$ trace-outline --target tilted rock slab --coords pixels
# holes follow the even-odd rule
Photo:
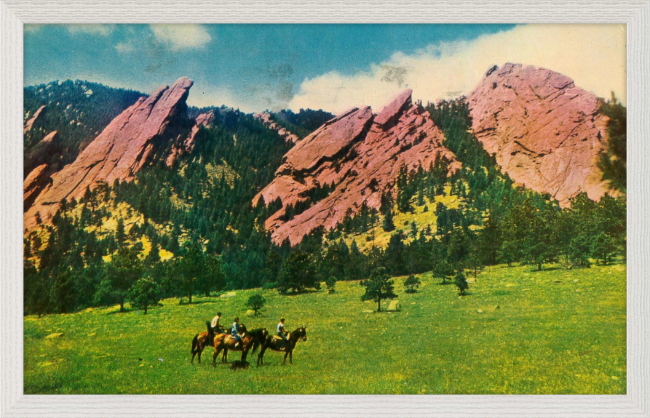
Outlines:
[[[30,131],[43,115],[45,111],[46,107],[45,105],[41,105],[35,112],[25,123],[24,126],[24,134],[25,134]]]
[[[278,135],[284,139],[286,143],[296,144],[299,140],[298,136],[292,133],[288,130],[280,125],[272,119],[272,116],[269,112],[265,111],[255,114],[254,117],[259,120],[260,120],[265,127],[278,133]]]
[[[573,80],[561,74],[542,68],[508,63],[501,68],[493,67],[479,85],[468,98],[475,134],[490,154],[494,154],[503,171],[519,184],[541,193],[548,193],[559,201],[562,206],[568,206],[571,198],[585,191],[591,199],[597,200],[608,191],[597,165],[598,154],[605,144],[607,118],[599,112],[599,102],[596,96],[575,86]]]
[[[26,178],[36,167],[53,160],[52,155],[60,152],[60,138],[56,130],[48,134],[38,143],[25,153],[24,158],[24,177]]]
[[[216,117],[213,111],[209,111],[201,114],[196,118],[189,134],[181,144],[180,137],[179,137],[177,143],[173,144],[170,152],[166,160],[166,164],[168,167],[172,167],[177,158],[184,153],[191,153],[195,145],[195,139],[201,127],[209,127],[213,126]]]
[[[186,112],[186,100],[193,82],[183,76],[171,86],[163,86],[147,98],[143,97],[113,120],[96,139],[83,150],[74,162],[53,175],[51,184],[40,193],[31,208],[24,215],[24,227],[29,230],[36,225],[35,215],[38,211],[45,224],[57,211],[62,199],[82,198],[87,187],[93,188],[100,182],[111,184],[116,180],[129,181],[133,179],[135,174],[146,164],[159,146],[165,146],[164,141],[170,135],[175,135],[179,125],[188,124]]]
[[[38,195],[46,185],[49,179],[48,170],[48,164],[41,164],[29,173],[29,175],[25,178],[23,186],[24,194],[24,211],[27,211],[31,206]]]
[[[356,214],[364,203],[371,208],[379,208],[382,194],[391,191],[403,164],[410,170],[421,166],[426,170],[440,157],[450,162],[450,173],[456,172],[461,166],[452,152],[443,146],[444,135],[434,124],[426,110],[419,104],[413,105],[411,101],[411,90],[407,90],[395,99],[378,114],[374,115],[370,107],[354,108],[342,113],[302,140],[285,155],[283,163],[276,173],[276,178],[255,197],[254,203],[258,202],[262,195],[266,204],[280,198],[284,207],[266,220],[266,227],[271,231],[274,242],[281,243],[287,239],[294,245],[299,243],[304,236],[320,226],[331,229],[343,220],[347,213]],[[329,196],[317,202],[308,209],[287,222],[281,219],[287,206],[305,200],[307,194],[315,188],[327,185],[337,185]]]

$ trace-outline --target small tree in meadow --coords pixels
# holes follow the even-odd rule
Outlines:
[[[326,284],[328,291],[329,294],[335,293],[336,279],[336,277],[332,276],[331,276],[326,280]]]
[[[420,287],[421,281],[417,277],[412,274],[404,281],[404,285],[406,288],[406,292],[409,293],[416,293],[417,291],[416,289]]]
[[[460,296],[464,296],[465,295],[465,291],[469,288],[469,286],[464,273],[461,271],[456,274],[456,275],[454,279],[454,283],[459,290],[459,294]]]
[[[372,300],[377,302],[378,306],[377,312],[381,312],[381,299],[391,299],[397,296],[394,292],[393,281],[391,280],[389,275],[384,267],[377,267],[372,273],[369,279],[359,283],[367,289],[361,299],[363,301]]]
[[[441,284],[448,284],[448,280],[450,280],[454,277],[455,271],[454,267],[451,264],[444,260],[439,260],[434,263],[432,271],[433,277],[439,278],[443,281]]]
[[[246,302],[246,306],[250,309],[254,311],[254,315],[257,316],[264,305],[266,301],[262,294],[258,293],[250,296]]]
[[[155,281],[150,278],[141,278],[132,286],[129,292],[128,299],[133,307],[138,309],[142,309],[146,316],[148,307],[157,305],[161,297],[161,287]]]

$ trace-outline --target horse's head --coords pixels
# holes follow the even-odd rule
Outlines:
[[[247,332],[247,330],[246,326],[242,323],[239,324],[240,328],[240,333],[243,334]]]
[[[303,341],[307,341],[307,336],[306,329],[304,326],[300,326],[302,327],[298,328],[299,333],[298,335]]]

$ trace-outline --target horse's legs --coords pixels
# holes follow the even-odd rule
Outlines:
[[[286,362],[286,359],[288,354],[289,354],[288,350],[287,352],[285,352],[284,360],[283,361],[283,366]]]
[[[218,355],[221,350],[220,349],[215,347],[215,351],[213,355],[213,367],[217,368],[216,367],[216,359]]]
[[[227,359],[228,349],[226,348],[224,348],[224,352],[222,358],[222,363],[227,363]]]
[[[193,350],[192,353],[191,364],[193,364],[194,358],[196,354],[195,350],[194,352]]]
[[[292,351],[290,351],[289,354],[290,364],[292,364]]]
[[[198,351],[198,362],[200,365],[201,361],[201,355],[203,350],[202,346]]]
[[[263,364],[263,356],[266,349],[266,346],[262,346],[260,353],[258,355],[257,365]]]

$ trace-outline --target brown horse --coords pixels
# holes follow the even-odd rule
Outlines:
[[[268,335],[267,329],[263,328],[247,331],[244,325],[241,324],[242,337],[239,346],[235,347],[235,338],[228,334],[219,334],[214,337],[214,343],[215,351],[213,355],[213,367],[216,367],[216,359],[219,353],[223,350],[224,354],[222,358],[223,363],[227,362],[227,351],[241,351],[242,353],[241,362],[244,363],[251,346],[253,349],[252,354],[257,350],[258,346],[264,342]]]
[[[191,364],[193,364],[194,358],[198,353],[198,363],[201,364],[201,355],[206,346],[214,347],[214,338],[216,334],[213,332],[210,322],[206,320],[207,331],[200,333],[195,335],[192,341],[192,347],[191,351],[192,355]],[[220,329],[217,334],[224,333]]]
[[[290,360],[290,364],[292,364],[292,353],[298,341],[302,339],[305,342],[307,339],[306,327],[299,327],[289,335],[288,341],[283,346],[283,340],[278,336],[267,336],[258,357],[257,365],[263,364],[263,358],[265,351],[269,348],[274,351],[285,352],[283,366],[286,362],[287,354]]]

